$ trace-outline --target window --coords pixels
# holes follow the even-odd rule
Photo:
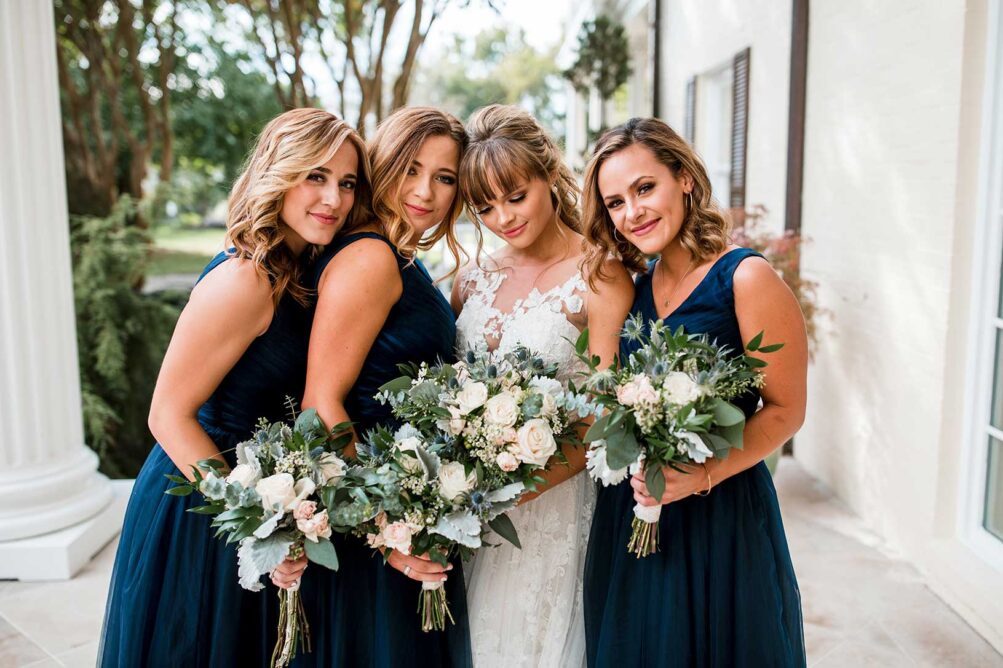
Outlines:
[[[695,147],[704,161],[715,197],[722,206],[728,208],[730,197],[731,169],[731,139],[733,115],[732,105],[734,72],[730,63],[726,66],[698,77],[696,87],[699,98],[696,104],[697,118],[695,125]]]
[[[736,54],[728,64],[690,79],[687,84],[686,97],[686,114],[684,128],[686,138],[691,141],[705,163],[715,198],[722,207],[744,209],[745,203],[746,164],[749,106],[749,77],[750,51],[748,48]]]
[[[963,521],[966,536],[981,554],[1003,569],[1003,12],[999,1],[990,4],[990,33],[987,43],[985,103],[983,118],[983,153],[980,166],[980,200],[976,232],[973,314],[974,354],[970,366],[971,393],[968,446],[970,450],[968,490],[971,495],[965,507]]]

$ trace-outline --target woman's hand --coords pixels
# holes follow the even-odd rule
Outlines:
[[[307,565],[307,558],[305,555],[297,559],[287,558],[274,569],[271,574],[271,582],[281,589],[291,590],[298,589],[298,585]]]
[[[637,503],[646,506],[662,505],[674,502],[695,494],[701,494],[709,491],[709,474],[704,466],[696,466],[680,464],[680,468],[685,469],[685,473],[664,465],[661,470],[665,480],[665,489],[661,499],[655,499],[650,494],[645,481],[645,474],[642,470],[633,475],[630,481],[631,486],[634,490],[634,498]]]
[[[447,580],[446,572],[454,567],[450,564],[445,567],[423,556],[417,556],[407,555],[395,549],[391,553],[387,561],[389,565],[413,580],[424,582],[438,582]]]

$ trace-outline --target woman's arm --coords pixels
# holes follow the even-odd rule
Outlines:
[[[253,340],[267,329],[274,311],[269,282],[257,274],[251,262],[240,259],[230,259],[215,268],[197,284],[179,318],[160,370],[152,399],[148,422],[151,433],[181,472],[192,479],[191,466],[204,459],[213,458],[221,459],[219,450],[197,421],[197,411],[244,353]]]
[[[764,355],[753,354],[769,364],[764,368],[765,384],[761,392],[764,407],[747,421],[743,434],[743,450],[732,449],[725,460],[707,460],[706,471],[695,467],[688,475],[665,467],[666,491],[660,503],[668,503],[708,489],[708,473],[710,487],[757,464],[794,435],[803,423],[805,417],[808,351],[805,324],[798,302],[788,287],[764,259],[752,257],[739,264],[733,277],[735,308],[743,342],[747,342],[763,330],[765,343],[784,343],[783,349]],[[635,499],[646,505],[653,505],[659,502],[649,496],[642,477],[638,474],[630,481],[635,490]]]
[[[619,260],[608,260],[602,273],[608,278],[600,280],[587,296],[587,318],[589,334],[589,355],[599,355],[601,369],[612,365],[619,351],[620,333],[634,300],[634,288],[629,274]],[[527,493],[520,499],[520,503],[528,501],[549,489],[571,478],[586,467],[586,448],[572,445],[562,445],[562,452],[567,460],[567,466],[553,459],[548,469],[536,473],[545,480],[537,493]],[[584,437],[588,424],[579,429],[579,437]]]
[[[457,273],[454,279],[450,296],[450,304],[455,316],[459,315],[462,309],[465,299],[465,295],[462,287],[468,266],[463,266]]]
[[[333,257],[323,272],[318,287],[318,298],[309,346],[306,385],[302,406],[314,408],[328,426],[351,420],[344,406],[344,401],[358,377],[365,359],[394,304],[400,299],[403,289],[396,258],[386,243],[377,239],[360,239],[341,250]],[[355,457],[355,442],[346,447],[345,456]]]

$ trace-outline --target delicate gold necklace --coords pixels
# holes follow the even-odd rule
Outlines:
[[[667,308],[671,300],[690,273],[698,266],[692,259],[689,266],[689,267],[679,280],[678,280],[669,293],[665,298],[663,302],[663,308]],[[661,269],[664,264],[664,259],[659,259],[659,268],[663,276],[663,282],[665,282],[665,271]]]

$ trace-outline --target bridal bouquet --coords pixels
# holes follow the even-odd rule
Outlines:
[[[579,346],[579,355],[590,367],[591,374],[587,382],[597,418],[583,439],[589,444],[587,466],[590,476],[605,486],[617,484],[643,467],[648,492],[658,500],[665,491],[664,465],[684,472],[682,465],[702,464],[709,458],[726,459],[731,448],[741,449],[746,416],[731,401],[764,384],[760,370],[767,363],[747,355],[735,355],[727,348],[708,342],[706,335],[687,335],[681,326],[672,333],[661,320],[652,322],[647,337],[639,315],[627,320],[622,336],[642,345],[617,367],[598,371],[596,358],[588,359]],[[634,509],[633,532],[627,549],[639,558],[657,551],[660,506],[636,505]],[[780,349],[784,344],[762,345],[762,331],[745,346],[749,352],[771,353]]]
[[[241,586],[254,592],[264,588],[259,578],[269,573],[288,557],[296,559],[305,554],[308,560],[334,570],[339,567],[336,552],[330,539],[333,528],[343,532],[352,528],[338,519],[353,515],[340,510],[351,506],[352,500],[341,484],[346,472],[346,464],[337,454],[350,440],[349,424],[341,424],[329,432],[312,408],[300,413],[293,425],[260,421],[252,438],[236,446],[237,465],[228,474],[223,471],[224,463],[216,459],[206,459],[192,467],[194,482],[177,475],[166,476],[178,485],[167,490],[167,495],[186,496],[197,491],[205,498],[207,504],[192,508],[189,512],[210,515],[218,537],[225,537],[227,543],[238,543],[238,574]],[[279,589],[280,614],[277,643],[272,658],[272,666],[287,666],[301,642],[309,652],[309,628],[297,589]]]
[[[460,363],[403,367],[406,375],[383,386],[376,398],[388,404],[404,425],[395,432],[377,428],[358,449],[360,462],[371,477],[368,488],[381,511],[360,529],[372,547],[397,549],[406,554],[424,555],[444,565],[455,552],[465,557],[483,545],[487,526],[519,548],[517,532],[505,513],[516,505],[520,496],[544,480],[537,475],[564,442],[576,442],[576,418],[565,406],[566,392],[556,377],[556,367],[521,349],[503,356],[471,353]],[[423,631],[444,629],[447,618],[452,621],[441,582],[424,584],[419,607]]]

